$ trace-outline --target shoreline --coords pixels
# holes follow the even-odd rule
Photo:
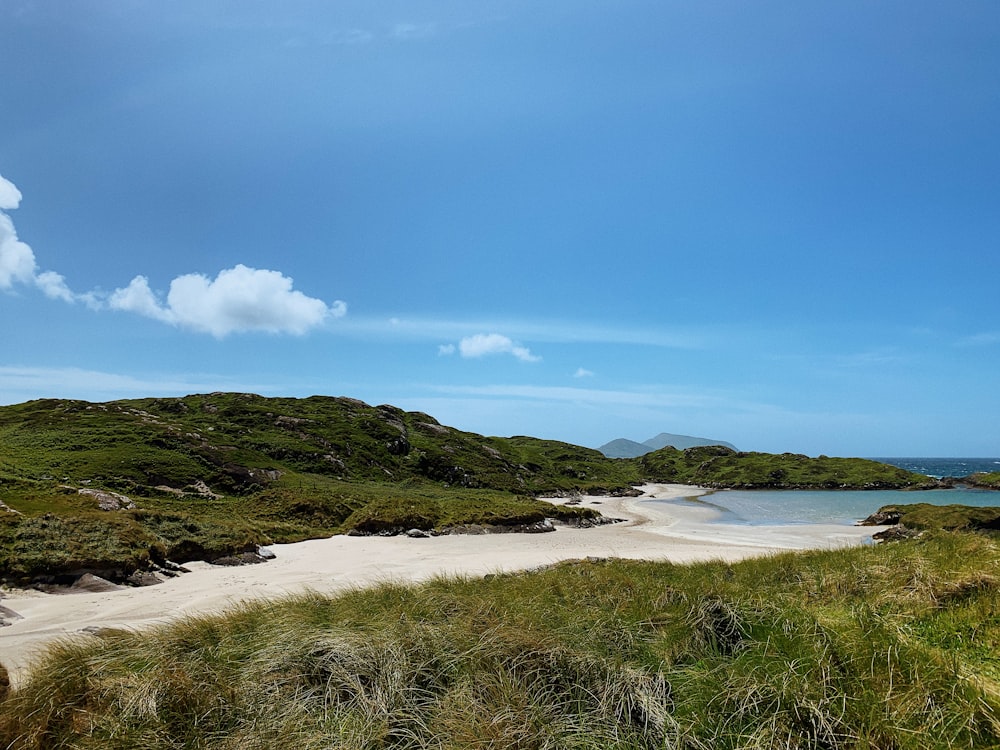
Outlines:
[[[6,590],[1,604],[21,617],[0,630],[0,661],[9,671],[14,685],[48,642],[70,637],[88,637],[85,629],[108,628],[139,629],[183,617],[220,612],[238,603],[260,599],[275,599],[309,590],[328,595],[385,581],[418,582],[438,576],[474,575],[535,569],[564,560],[591,557],[639,559],[683,563],[717,560],[734,561],[783,551],[839,547],[863,543],[882,527],[853,527],[834,524],[803,524],[745,527],[711,521],[711,506],[646,502],[650,500],[677,500],[712,494],[712,489],[674,484],[646,484],[640,497],[583,496],[580,504],[624,521],[587,528],[558,526],[556,532],[532,534],[445,535],[433,538],[338,536],[270,546],[276,558],[257,565],[222,567],[203,562],[184,563],[191,572],[152,586],[91,593],[48,594],[30,590]],[[544,498],[555,503],[565,503],[567,498]]]

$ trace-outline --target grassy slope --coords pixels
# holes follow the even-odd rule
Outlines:
[[[385,586],[332,598],[305,596],[287,602],[250,604],[221,617],[192,618],[144,633],[114,632],[53,648],[28,681],[0,707],[0,746],[26,750],[45,748],[385,748],[859,748],[996,747],[1000,740],[1000,547],[985,536],[939,532],[917,542],[686,566],[624,561],[566,563],[542,572],[467,580],[439,580],[415,587]]]
[[[932,529],[943,529],[951,531],[971,531],[1000,537],[1000,507],[977,507],[952,504],[942,506],[923,503],[899,504],[884,506],[878,510],[875,516],[889,516],[890,520],[916,531],[924,531]]]
[[[249,394],[215,393],[175,399],[142,399],[95,404],[80,401],[44,400],[0,408],[0,502],[17,513],[0,509],[0,578],[20,583],[40,575],[74,576],[88,570],[119,579],[154,562],[209,559],[253,548],[260,543],[292,541],[357,529],[437,528],[470,523],[523,523],[547,517],[575,517],[592,513],[589,509],[560,508],[534,499],[540,494],[626,492],[633,483],[652,480],[735,487],[917,487],[927,479],[869,461],[737,453],[724,448],[663,449],[634,460],[611,460],[592,449],[526,437],[486,437],[444,426],[425,414],[343,398],[265,398]],[[115,511],[98,510],[96,500],[77,493],[80,488],[111,490],[129,496],[137,507]]]
[[[972,486],[990,489],[1000,489],[1000,472],[979,472],[971,475],[967,478],[969,482]]]

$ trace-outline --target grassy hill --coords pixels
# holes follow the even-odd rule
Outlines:
[[[345,532],[391,533],[412,528],[438,531],[465,524],[522,525],[553,517],[573,522],[595,516],[593,510],[552,505],[535,499],[544,495],[630,493],[633,485],[647,480],[736,487],[918,487],[933,484],[927,478],[870,461],[742,453],[723,448],[661,449],[638,459],[612,460],[593,449],[527,437],[488,437],[445,426],[427,414],[334,397],[266,398],[251,394],[215,393],[165,399],[140,399],[102,403],[62,400],[41,400],[0,408],[0,579],[20,584],[41,577],[73,578],[89,571],[118,580],[151,566],[222,557],[253,550],[260,544],[294,541]]]

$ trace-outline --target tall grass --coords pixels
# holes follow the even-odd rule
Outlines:
[[[686,566],[628,561],[579,561],[528,574],[434,580],[418,586],[384,585],[331,598],[309,593],[279,602],[245,604],[223,616],[191,618],[141,633],[118,631],[56,645],[0,706],[0,747],[13,748],[482,748],[974,748],[1000,745],[1000,649],[1000,556],[995,542],[969,534],[933,534],[920,542]]]

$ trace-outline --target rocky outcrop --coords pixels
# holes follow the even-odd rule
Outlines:
[[[920,536],[921,532],[909,528],[901,524],[897,524],[872,535],[872,539],[878,541],[900,541],[908,539],[912,539]]]
[[[858,522],[858,526],[890,526],[899,524],[902,514],[900,511],[894,508],[883,508],[864,519]]]
[[[76,491],[81,495],[92,497],[97,501],[97,506],[100,510],[107,511],[129,510],[135,508],[134,502],[127,496],[117,493],[105,490],[86,488],[82,488]]]

